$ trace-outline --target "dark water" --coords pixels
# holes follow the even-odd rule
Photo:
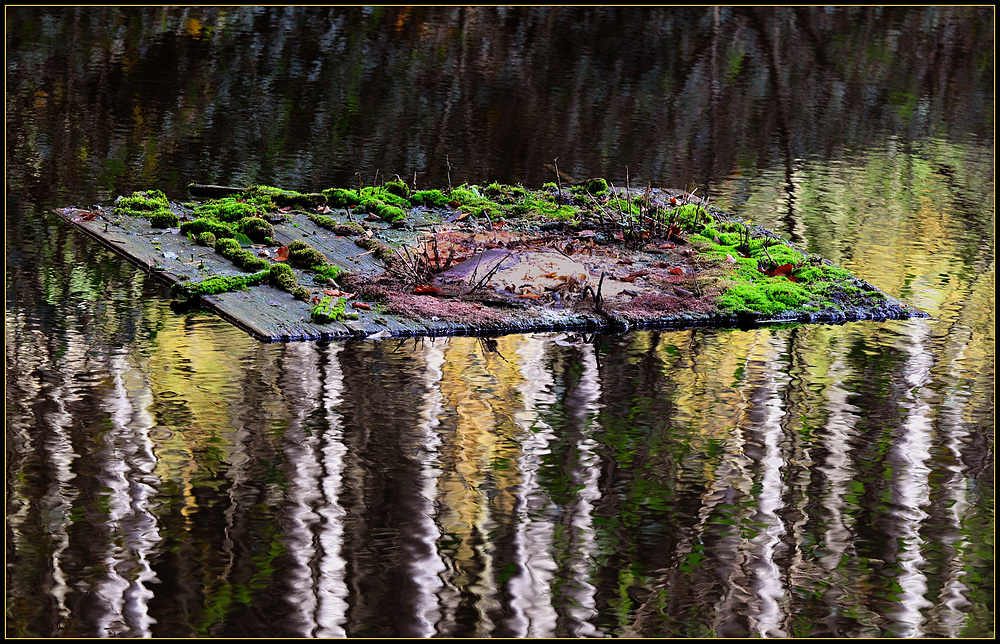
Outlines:
[[[7,636],[993,636],[995,274],[993,8],[846,9],[412,8],[65,8],[7,8],[6,490]],[[688,188],[829,258],[930,313],[931,319],[749,330],[701,330],[595,337],[544,335],[318,344],[260,344],[213,316],[175,314],[164,287],[47,214],[52,207],[103,202],[134,189],[157,187],[182,200],[187,182],[266,183],[307,191],[397,173],[425,187],[492,180],[538,186],[559,169],[579,179],[591,176]]]

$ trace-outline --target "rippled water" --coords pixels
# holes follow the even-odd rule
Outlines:
[[[974,11],[847,12],[703,10],[651,14],[606,10],[557,11],[481,9],[287,10],[147,9],[20,9],[8,34],[8,182],[6,234],[7,636],[373,636],[377,637],[574,636],[993,636],[993,464],[995,332],[994,172],[991,94],[967,79],[982,48]],[[663,185],[693,181],[719,205],[775,230],[931,314],[930,319],[740,330],[705,329],[597,337],[555,334],[365,342],[261,344],[212,315],[175,313],[165,287],[46,214],[49,209],[155,184],[179,196],[187,180],[258,179],[304,189],[383,162],[447,183],[439,158],[447,154],[458,172],[491,172],[503,181],[541,182],[550,157],[582,176],[616,173],[620,164]],[[309,108],[335,132],[312,148],[279,108],[312,73],[331,83]],[[448,141],[494,131],[496,144],[477,166],[476,144],[444,146],[431,104],[412,100],[411,88],[452,98]],[[667,80],[692,98],[720,91],[727,99],[703,104],[731,129],[703,131],[705,120],[657,103]],[[842,75],[799,96],[768,84],[773,67],[789,82],[816,66]],[[278,80],[260,90],[257,119],[233,126],[255,103],[237,99],[243,79],[226,68]],[[943,33],[933,56],[900,57],[928,29]],[[167,59],[175,65],[133,94],[126,79]],[[385,124],[409,127],[408,147],[383,146]],[[369,111],[340,114],[339,80]],[[468,70],[454,85],[430,75],[435,55],[442,68]],[[345,56],[309,67],[313,47]],[[625,33],[633,33],[650,58],[633,60]],[[490,102],[498,87],[512,88],[520,103]],[[705,153],[678,149],[681,135],[703,142]],[[923,77],[911,98],[893,82]],[[605,113],[585,101],[587,87],[605,99]],[[325,144],[337,166],[310,162]],[[353,69],[358,50],[383,62]],[[711,90],[714,68],[729,69],[726,83]],[[843,70],[864,63],[869,86]],[[550,127],[550,118],[567,118],[569,134]],[[85,119],[65,117],[66,107],[90,110]],[[614,23],[611,45],[593,34]],[[531,147],[512,133],[530,124]],[[414,49],[411,59],[399,55],[397,40]],[[634,118],[620,128],[607,113]],[[402,77],[424,83],[381,86]],[[789,62],[797,46],[806,62]]]
[[[992,397],[970,391],[954,378],[972,365],[928,320],[746,331],[689,331],[591,339],[564,335],[510,336],[490,341],[466,338],[335,344],[259,344],[212,318],[190,322],[162,309],[155,334],[121,350],[70,331],[64,344],[20,351],[12,367],[24,375],[12,386],[10,547],[13,552],[11,615],[25,631],[56,635],[521,636],[680,635],[958,635],[987,628],[985,575],[990,573],[992,478],[984,435],[992,418]]]

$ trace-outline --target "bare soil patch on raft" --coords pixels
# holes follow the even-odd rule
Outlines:
[[[336,189],[307,194],[261,186],[246,189],[192,185],[193,202],[172,203],[157,191],[138,192],[96,209],[63,208],[56,211],[67,221],[172,285],[179,310],[210,309],[264,341],[455,334],[475,334],[576,329],[592,331],[705,325],[720,326],[900,318],[925,314],[819,257],[802,252],[769,231],[739,221],[690,194],[671,189],[617,190],[599,179],[566,189],[551,185],[536,191],[505,185],[462,186],[449,191],[413,191],[399,180],[358,190]]]

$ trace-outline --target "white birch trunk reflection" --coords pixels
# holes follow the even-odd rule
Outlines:
[[[414,608],[414,620],[417,631],[410,636],[427,638],[436,635],[436,626],[441,617],[439,599],[443,586],[442,575],[447,569],[435,547],[442,534],[435,521],[436,514],[437,482],[441,472],[434,457],[441,442],[437,430],[444,399],[441,389],[442,369],[449,340],[444,338],[424,343],[423,359],[425,364],[422,372],[426,392],[420,403],[419,423],[415,430],[415,439],[409,443],[412,450],[410,457],[419,467],[421,479],[419,483],[418,507],[412,507],[415,534],[408,535],[414,542],[408,544],[410,558],[407,564],[416,592],[412,600]]]
[[[961,579],[965,574],[963,557],[969,545],[963,525],[964,518],[969,509],[968,486],[963,464],[964,441],[969,435],[962,417],[971,393],[957,382],[965,373],[965,348],[969,343],[968,327],[952,328],[953,348],[944,355],[952,357],[938,370],[949,379],[943,385],[945,400],[938,408],[938,426],[942,429],[945,454],[938,466],[947,471],[949,477],[939,485],[940,504],[947,508],[945,516],[950,532],[940,537],[945,556],[944,567],[939,572],[944,581],[938,595],[938,603],[929,614],[934,628],[928,627],[928,632],[943,637],[960,637],[967,622],[966,610],[970,603],[966,596],[970,587]]]
[[[149,510],[150,501],[157,493],[157,481],[153,473],[156,461],[149,432],[155,426],[149,409],[154,399],[147,372],[142,365],[132,365],[121,351],[112,356],[110,366],[114,386],[101,405],[110,414],[112,429],[104,435],[103,448],[99,453],[102,457],[102,483],[107,495],[106,529],[109,533],[109,551],[103,555],[106,577],[95,582],[95,591],[107,609],[99,615],[95,631],[98,637],[126,636],[131,637],[149,637],[154,620],[148,615],[147,603],[155,595],[146,585],[156,579],[149,562],[150,554],[155,553],[160,540],[156,520]]]
[[[552,597],[551,590],[558,566],[551,552],[555,527],[547,514],[549,499],[539,483],[539,475],[543,465],[543,458],[549,451],[548,444],[556,438],[552,428],[543,421],[538,406],[551,406],[557,399],[551,390],[554,380],[545,363],[547,341],[535,336],[524,337],[517,351],[523,380],[518,387],[525,408],[516,414],[514,420],[521,430],[520,439],[521,455],[518,462],[522,482],[518,491],[515,545],[517,571],[509,581],[512,616],[509,623],[515,637],[551,637],[555,632],[557,616]]]
[[[343,625],[348,606],[347,599],[349,592],[346,582],[346,564],[341,551],[343,544],[343,518],[346,514],[340,499],[342,493],[344,462],[347,452],[343,439],[343,430],[340,415],[335,409],[342,402],[343,376],[338,358],[344,346],[331,344],[325,350],[326,358],[322,384],[322,400],[327,426],[318,446],[321,477],[319,484],[322,500],[316,512],[320,519],[317,525],[319,561],[315,563],[317,592],[315,617],[317,637],[346,636]]]
[[[921,390],[929,381],[933,358],[925,346],[930,334],[930,326],[925,320],[917,320],[900,327],[902,349],[910,356],[903,367],[907,393],[898,405],[908,413],[901,427],[902,433],[892,446],[889,456],[895,475],[891,481],[892,505],[889,513],[898,549],[895,562],[899,570],[896,579],[901,591],[895,601],[895,607],[886,614],[892,620],[887,628],[896,635],[903,637],[920,637],[924,635],[924,610],[932,606],[926,597],[928,590],[926,577],[922,569],[925,563],[923,552],[926,542],[921,533],[922,522],[930,516],[923,509],[930,501],[929,467],[931,440],[931,407],[922,397]]]
[[[782,372],[785,366],[781,354],[788,346],[783,334],[777,337],[767,332],[767,340],[754,345],[760,355],[751,354],[748,365],[753,364],[757,376],[751,375],[751,384],[758,384],[750,399],[754,406],[746,416],[751,422],[746,431],[755,433],[760,452],[755,469],[757,496],[750,503],[756,502],[757,509],[750,521],[756,533],[749,539],[748,568],[749,584],[755,595],[750,606],[751,627],[755,635],[766,637],[783,637],[789,635],[784,626],[787,610],[783,574],[777,560],[784,550],[782,539],[787,531],[780,514],[784,507],[784,494],[786,487],[783,472],[787,464],[783,451],[784,438],[781,421],[785,414],[782,394],[787,388],[787,376]]]
[[[72,482],[76,475],[73,471],[74,463],[79,457],[74,450],[70,432],[74,418],[66,409],[66,403],[74,397],[72,393],[72,370],[63,368],[56,371],[62,376],[56,384],[50,387],[39,386],[39,393],[43,392],[51,409],[42,416],[45,437],[40,447],[45,462],[51,472],[52,479],[39,500],[42,532],[50,541],[51,553],[48,558],[50,580],[46,580],[45,590],[55,600],[57,617],[55,629],[58,633],[69,626],[71,613],[66,601],[71,590],[62,559],[69,546],[68,529],[72,523],[71,510],[80,492]],[[81,359],[85,349],[84,342],[67,342],[70,348],[61,362],[71,364]]]
[[[601,386],[593,345],[582,345],[584,371],[577,387],[578,397],[576,408],[569,412],[574,415],[580,437],[577,443],[577,460],[572,472],[574,487],[579,489],[577,500],[569,509],[572,532],[570,536],[571,551],[567,553],[565,566],[571,577],[564,592],[568,597],[565,603],[570,619],[568,626],[569,635],[573,637],[599,637],[603,635],[591,622],[597,616],[595,595],[596,589],[591,582],[591,560],[597,549],[592,515],[595,504],[599,499],[600,460],[596,452],[598,445],[590,436],[597,428],[589,421],[597,415]]]
[[[865,610],[854,602],[860,594],[856,588],[862,580],[855,574],[846,573],[854,556],[854,520],[850,513],[847,496],[857,475],[851,454],[856,436],[857,408],[848,402],[849,392],[842,386],[854,375],[844,359],[842,342],[834,348],[833,360],[827,372],[829,383],[825,390],[827,409],[829,413],[820,442],[827,455],[817,469],[826,480],[826,493],[822,498],[825,553],[814,560],[823,569],[822,573],[830,583],[823,596],[831,611],[826,622],[835,636],[842,636],[837,625],[843,614],[850,610]]]
[[[291,403],[289,410],[293,412],[283,436],[282,446],[287,466],[287,487],[281,507],[282,539],[291,562],[285,573],[285,600],[292,609],[292,616],[288,620],[290,629],[304,637],[317,636],[321,628],[328,636],[344,636],[341,619],[326,615],[321,627],[319,611],[320,603],[318,577],[314,571],[324,557],[317,535],[323,523],[319,510],[325,503],[323,485],[325,474],[323,470],[321,447],[324,433],[307,426],[308,419],[321,403],[324,383],[320,373],[317,347],[309,342],[285,345],[280,381],[283,397]]]

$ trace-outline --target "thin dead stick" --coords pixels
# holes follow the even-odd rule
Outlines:
[[[621,197],[613,183],[609,182],[613,192],[616,194],[616,201],[619,211],[620,217],[618,221],[619,225],[624,225],[624,217],[625,217],[621,202]]]
[[[601,292],[605,275],[603,271],[596,290],[590,285],[585,286],[581,293],[581,299],[586,297],[588,291],[594,299],[595,303],[595,310],[600,312],[603,300]]]
[[[485,248],[484,251],[481,251],[478,256],[476,266],[475,266],[471,276],[470,281],[475,279],[478,272],[478,269],[481,264],[483,253],[485,252]]]
[[[494,266],[468,293],[472,293],[485,284],[488,283],[489,279],[498,271],[506,256],[497,261],[497,262]]]
[[[558,158],[556,157],[554,160],[554,169],[556,176],[557,181],[558,195],[561,200],[562,198],[561,180],[560,176],[557,163]]]
[[[606,215],[609,220],[611,217],[603,207],[590,192],[586,192],[587,195],[601,211],[602,215],[601,223],[606,223],[604,218]]]

